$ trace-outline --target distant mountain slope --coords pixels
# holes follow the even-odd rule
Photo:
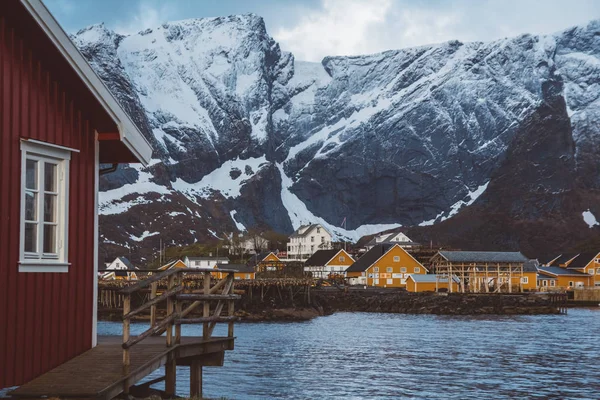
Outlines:
[[[598,234],[600,227],[589,228],[581,216],[586,209],[599,216],[600,151],[600,21],[547,36],[526,35],[487,43],[450,42],[365,56],[326,57],[321,64],[296,61],[267,34],[262,18],[251,14],[218,18],[176,21],[129,36],[121,36],[97,24],[79,32],[73,39],[157,148],[150,167],[129,166],[103,178],[100,208],[103,240],[119,247],[155,249],[160,238],[169,243],[187,244],[223,236],[240,229],[258,227],[290,232],[303,222],[321,221],[339,236],[356,239],[362,235],[399,226],[422,226],[413,233],[424,239],[438,237],[459,245],[522,247],[543,251],[544,243],[527,238],[518,228],[504,229],[522,218],[534,233],[538,226],[553,230],[551,216],[560,216],[560,228],[582,233],[563,243],[564,247]],[[482,222],[493,214],[496,225]],[[339,227],[346,217],[348,230]]]

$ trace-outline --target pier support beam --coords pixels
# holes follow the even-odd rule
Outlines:
[[[165,365],[165,392],[167,396],[171,398],[175,396],[176,390],[176,360],[173,356],[172,359],[168,360]]]
[[[202,398],[202,364],[198,361],[193,361],[190,366],[190,396],[195,397]]]

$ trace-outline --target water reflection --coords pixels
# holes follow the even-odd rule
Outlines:
[[[236,399],[263,399],[267,398],[310,399],[343,398],[347,399],[408,397],[419,399],[442,398],[446,399],[529,398],[537,399],[600,398],[600,352],[598,345],[600,326],[600,309],[572,309],[567,316],[468,317],[386,314],[340,313],[302,323],[236,324],[236,349],[226,353],[224,366],[204,368],[204,392],[206,397]],[[188,368],[178,368],[178,395],[188,395]],[[120,334],[121,324],[102,321],[99,325],[99,334]],[[200,336],[200,330],[192,326],[183,326],[183,334]],[[133,335],[142,331],[148,326],[133,324]],[[226,335],[226,327],[217,327],[215,335]],[[161,376],[161,370],[146,379]]]

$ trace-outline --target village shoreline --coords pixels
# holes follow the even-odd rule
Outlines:
[[[411,293],[401,290],[354,290],[346,291],[335,288],[317,290],[313,289],[308,296],[304,293],[298,293],[294,296],[282,291],[264,296],[251,295],[249,291],[244,291],[236,307],[236,315],[241,323],[270,322],[304,322],[320,316],[325,316],[340,312],[390,313],[393,314],[419,314],[469,316],[494,315],[537,315],[560,314],[566,306],[562,299],[547,293],[497,294],[433,293]],[[98,319],[102,321],[122,321],[122,311],[118,309],[102,308],[98,309]],[[148,317],[138,319],[138,321],[147,321]],[[163,311],[158,309],[159,316]]]

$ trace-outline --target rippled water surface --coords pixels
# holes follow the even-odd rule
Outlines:
[[[244,399],[286,398],[291,399],[361,398],[470,399],[531,398],[536,399],[600,399],[600,309],[571,309],[566,316],[469,317],[360,313],[340,313],[300,323],[237,323],[235,350],[226,353],[224,367],[204,367],[204,395],[211,398]],[[188,395],[188,367],[182,367],[178,369],[177,393],[181,395]],[[120,334],[121,323],[99,322],[99,335]],[[183,334],[199,336],[201,328],[183,326]],[[146,323],[132,327],[134,335],[147,328]],[[225,327],[218,327],[215,335],[226,335]],[[160,370],[147,379],[163,375]]]

